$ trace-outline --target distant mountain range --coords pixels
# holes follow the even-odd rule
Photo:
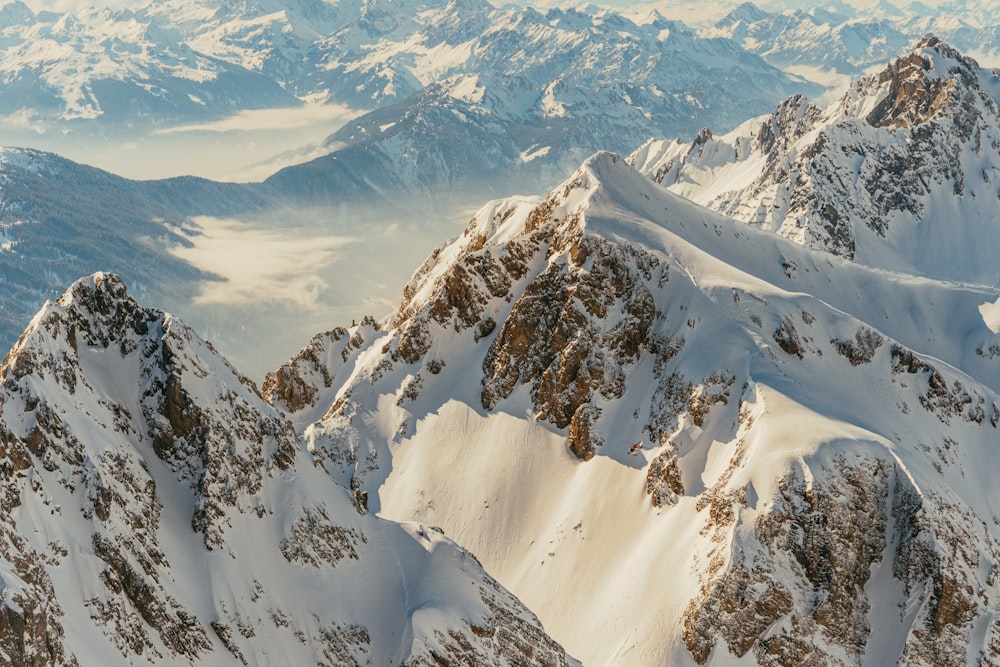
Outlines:
[[[308,195],[329,183],[349,180],[415,195],[444,192],[455,187],[483,187],[498,182],[508,187],[559,180],[556,175],[597,149],[630,150],[656,131],[692,136],[713,116],[724,126],[733,126],[796,89],[809,94],[819,88],[791,79],[727,41],[702,39],[682,25],[651,14],[638,23],[609,12],[549,11],[544,15],[530,8],[497,10],[487,4],[453,4],[419,14],[419,22],[394,19],[399,25],[372,48],[365,23],[349,26],[323,43],[331,51],[324,62],[343,89],[330,97],[341,100],[352,91],[391,103],[353,121],[326,140],[327,156],[275,176],[275,180],[297,182]],[[370,91],[373,81],[384,88]]]
[[[400,190],[412,196],[495,182],[555,182],[563,172],[600,147],[627,152],[651,135],[691,135],[706,124],[731,128],[750,115],[763,113],[790,93],[818,93],[819,87],[785,74],[729,40],[700,38],[682,24],[651,14],[637,22],[610,11],[498,9],[484,1],[386,2],[219,2],[187,0],[152,4],[132,11],[88,10],[75,14],[33,12],[19,1],[4,5],[0,31],[0,112],[10,126],[49,132],[91,133],[119,140],[199,120],[221,119],[240,111],[301,105],[302,100],[325,101],[368,112],[309,153],[326,158],[278,181],[295,189],[296,196],[327,200],[364,199]]]

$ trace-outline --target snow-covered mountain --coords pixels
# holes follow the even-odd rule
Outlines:
[[[871,266],[955,280],[1000,285],[1000,271],[990,249],[1000,242],[996,205],[1000,189],[1000,77],[933,36],[926,38],[912,53],[895,60],[882,71],[856,81],[839,101],[822,110],[801,97],[789,98],[773,113],[717,138],[707,129],[693,142],[651,141],[629,158],[642,171],[675,192],[733,218],[778,233],[801,244],[823,249]]]
[[[703,131],[693,143],[650,143],[628,160],[598,152],[547,196],[500,199],[481,207],[462,235],[436,249],[409,282],[393,315],[323,332],[266,380],[260,392],[178,320],[132,302],[119,279],[103,273],[83,280],[37,315],[0,370],[0,481],[7,518],[0,533],[4,603],[0,632],[24,659],[85,663],[144,662],[390,664],[570,662],[560,645],[587,665],[960,665],[1000,663],[1000,495],[992,483],[1000,410],[1000,288],[989,253],[998,236],[996,77],[935,38],[879,73],[861,80],[825,112],[798,97],[720,140]],[[245,202],[244,191],[218,189],[219,204]],[[683,198],[647,175],[717,209]]]
[[[191,49],[178,32],[149,22],[131,11],[89,9],[79,14],[37,12],[16,0],[0,8],[0,112],[12,123],[44,124],[52,122],[98,119],[126,128],[137,125],[159,125],[196,118],[225,116],[240,110],[294,105],[300,102],[273,79],[235,64]]]
[[[427,665],[450,664],[561,665],[572,663],[526,608],[485,573],[475,558],[431,526],[390,522],[367,513],[364,491],[332,483],[322,460],[306,449],[289,422],[263,401],[254,386],[184,324],[167,314],[137,305],[116,275],[98,273],[75,283],[61,298],[44,306],[0,367],[0,491],[4,508],[0,532],[0,653],[5,664],[70,665],[196,664],[201,665]]]
[[[385,517],[439,524],[534,610],[555,638],[586,664],[677,665],[703,664],[952,665],[1000,661],[997,580],[1000,497],[991,482],[1000,413],[1000,346],[990,308],[1000,291],[875,269],[721,216],[662,189],[615,155],[596,155],[546,197],[497,200],[482,207],[462,236],[437,249],[404,289],[399,309],[386,323],[366,322],[320,335],[264,383],[264,396],[287,413],[340,484],[369,492],[369,506]]]
[[[330,98],[363,107],[381,103],[382,107],[351,122],[324,142],[329,155],[276,175],[276,182],[300,185],[302,195],[326,189],[335,194],[341,182],[370,183],[382,190],[402,190],[412,196],[473,185],[550,182],[599,148],[628,151],[662,128],[681,135],[693,135],[710,117],[731,128],[793,89],[810,95],[820,88],[792,79],[725,39],[702,39],[678,22],[667,21],[654,12],[637,22],[608,11],[497,9],[484,1],[433,5],[373,2],[365,6],[364,17],[320,42],[322,87]]]
[[[884,63],[904,50],[912,42],[912,34],[903,32],[898,22],[885,18],[850,18],[818,8],[811,11],[796,10],[783,13],[771,13],[763,11],[751,3],[744,3],[728,14],[716,24],[717,34],[728,37],[781,68],[808,66],[857,76],[871,65]]]
[[[166,26],[174,30],[192,50],[224,62],[230,63],[271,78],[284,88],[298,95],[309,95],[317,92],[308,86],[316,58],[315,43],[338,30],[359,16],[363,3],[359,0],[340,0],[333,2],[322,0],[167,0],[145,5],[138,13],[152,24]]]

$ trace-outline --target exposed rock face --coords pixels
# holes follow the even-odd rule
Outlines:
[[[928,56],[916,52],[894,61],[878,75],[877,82],[880,87],[888,84],[888,89],[883,98],[864,119],[874,127],[888,127],[894,129],[910,128],[931,121],[934,117],[952,107],[960,108],[970,102],[963,99],[969,88],[976,85],[978,77],[978,69],[975,62],[961,56],[958,52],[934,36],[921,40],[917,48],[933,49],[942,57],[958,63],[948,71],[948,78],[934,78],[929,74],[934,65]]]
[[[831,342],[840,354],[849,360],[853,366],[870,363],[879,347],[884,343],[884,339],[876,332],[866,327],[862,327],[856,332],[853,340],[832,340]]]
[[[682,475],[677,462],[677,454],[674,448],[668,448],[649,463],[646,479],[646,491],[655,506],[659,507],[676,504],[679,498],[685,494]]]
[[[709,530],[722,540],[733,539],[734,548],[727,560],[712,561],[715,574],[703,582],[701,595],[692,600],[685,614],[685,642],[698,664],[705,664],[719,640],[736,656],[752,654],[758,665],[854,665],[885,638],[874,634],[870,623],[887,621],[872,616],[876,598],[888,592],[873,580],[890,576],[904,588],[905,605],[897,609],[898,621],[909,618],[904,641],[900,642],[899,664],[956,665],[987,655],[996,660],[995,629],[991,624],[981,650],[972,639],[974,619],[989,615],[994,593],[968,577],[984,558],[993,563],[998,545],[983,523],[941,498],[921,499],[904,471],[893,461],[854,454],[790,473],[779,484],[780,493],[765,512],[756,514],[735,503],[734,512],[709,523]],[[734,539],[743,521],[753,521],[750,541]],[[942,539],[962,546],[954,551],[934,546]],[[941,514],[942,506],[956,512]]]
[[[625,371],[649,345],[657,314],[654,301],[644,283],[653,280],[654,273],[661,275],[658,259],[635,248],[614,246],[591,238],[581,238],[572,243],[566,265],[550,263],[548,269],[529,284],[504,321],[484,360],[483,406],[490,410],[522,384],[530,385],[537,416],[563,428],[570,428],[569,447],[579,458],[589,459],[603,442],[592,437],[591,426],[600,414],[594,400],[620,398],[624,389]],[[616,321],[609,316],[614,311],[624,316]]]
[[[444,366],[438,358],[438,339],[457,335],[470,340],[482,351],[481,407],[496,411],[520,389],[529,394],[535,417],[568,433],[567,446],[578,459],[590,460],[604,444],[600,403],[621,399],[629,371],[644,354],[656,353],[659,387],[648,410],[651,420],[644,430],[658,442],[685,413],[698,423],[713,404],[725,404],[729,386],[721,393],[679,375],[669,363],[684,341],[664,335],[661,329],[679,328],[679,323],[666,323],[652,295],[670,280],[670,267],[660,258],[637,245],[613,242],[588,234],[578,212],[599,183],[592,169],[584,167],[543,201],[528,209],[504,204],[474,219],[457,242],[434,251],[404,289],[402,303],[390,322],[380,362],[364,371],[369,384],[410,372],[398,393],[397,406],[412,405]],[[360,416],[362,407],[349,399],[356,391],[350,385],[330,392],[339,396],[324,419],[323,431],[337,430],[337,445],[325,455],[361,470],[362,475],[378,467],[377,455],[369,451],[362,466],[357,451],[344,452],[344,443],[356,441],[350,423]],[[320,371],[291,372],[281,386],[306,387],[297,391],[315,394],[323,374],[340,365],[337,361]],[[497,243],[491,237],[506,228],[517,227],[519,232]],[[304,362],[302,354],[278,372],[287,373]],[[597,161],[619,162],[619,157],[604,153]],[[409,433],[402,423],[398,435]]]
[[[889,509],[890,467],[881,461],[841,461],[829,487],[813,482],[808,488],[800,473],[790,472],[779,485],[780,494],[768,512],[757,519],[752,531],[763,552],[746,543],[736,548],[720,577],[703,585],[703,598],[692,601],[685,618],[685,640],[697,662],[704,665],[717,638],[723,639],[731,652],[739,657],[753,650],[759,664],[855,664],[863,655],[870,630],[867,619],[870,605],[864,591],[873,567],[881,560],[887,539]],[[711,529],[724,533],[735,529],[735,524],[722,522]],[[784,560],[789,571],[774,572],[776,560]],[[830,644],[843,651],[843,658],[836,658]],[[777,620],[786,619],[782,627],[774,627]],[[861,517],[858,508],[866,508]]]
[[[366,340],[378,332],[380,327],[373,318],[367,317],[349,331],[342,327],[317,335],[289,362],[266,376],[261,391],[264,398],[273,405],[289,413],[301,412],[329,400],[328,394],[335,385],[339,369],[347,366],[356,352],[364,347]]]
[[[53,545],[54,549],[37,551],[29,547],[21,537],[4,525],[0,539],[0,557],[10,569],[4,576],[4,603],[0,610],[0,654],[6,664],[20,667],[30,665],[77,665],[77,660],[64,647],[63,611],[55,597],[54,587],[45,566],[67,554],[59,551],[59,545]]]
[[[172,316],[136,304],[115,274],[97,274],[79,281],[39,313],[0,368],[0,478],[5,515],[0,530],[0,650],[9,665],[33,665],[232,662],[251,665],[268,664],[270,651],[304,664],[373,664],[419,660],[439,645],[438,635],[452,638],[451,659],[496,664],[567,664],[567,658],[522,605],[488,577],[471,557],[441,535],[364,516],[356,509],[357,495],[336,484],[302,445],[291,423],[261,399],[256,387],[214,352],[210,345]],[[431,598],[406,582],[420,580],[417,572],[434,571],[462,586]],[[390,574],[372,565],[377,552],[399,561]],[[413,627],[407,600],[434,617]],[[272,396],[286,401],[297,395],[275,382]],[[413,640],[401,649],[398,640],[404,626]],[[334,332],[324,341],[339,341],[345,333]],[[477,634],[480,627],[495,628],[489,636]]]

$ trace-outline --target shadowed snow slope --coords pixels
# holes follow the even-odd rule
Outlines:
[[[46,299],[55,299],[71,282],[102,267],[128,278],[132,291],[144,301],[186,303],[197,293],[199,283],[212,277],[170,254],[174,246],[190,246],[190,215],[233,215],[277,206],[275,199],[264,192],[243,185],[219,183],[195,178],[179,178],[157,181],[133,181],[41,151],[0,146],[0,283],[0,348],[9,350],[26,323]]]
[[[0,659],[7,664],[60,665],[196,664],[201,665],[428,665],[441,663],[561,665],[568,661],[561,648],[544,634],[535,617],[482,570],[476,559],[435,530],[416,524],[400,525],[365,513],[364,497],[330,481],[319,460],[307,452],[288,421],[262,400],[255,387],[180,321],[132,301],[117,275],[98,273],[77,282],[56,302],[45,304],[0,368],[0,496],[4,508],[0,532]]]
[[[404,289],[400,308],[390,319],[323,333],[265,381],[263,395],[289,414],[329,473],[344,486],[368,493],[368,504],[386,518],[432,522],[475,553],[490,571],[536,612],[556,639],[586,664],[962,665],[1000,659],[996,577],[999,497],[989,479],[996,466],[1000,341],[984,322],[978,306],[998,299],[998,289],[971,287],[873,269],[725,218],[666,191],[613,154],[599,153],[544,199],[515,198],[490,202],[475,215],[463,235],[436,250]]]

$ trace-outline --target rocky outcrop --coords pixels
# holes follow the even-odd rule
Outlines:
[[[835,339],[831,341],[840,355],[844,357],[854,366],[871,363],[877,351],[884,342],[883,337],[873,330],[863,326],[856,332],[853,340],[843,340]]]
[[[652,417],[645,430],[658,442],[685,412],[698,424],[713,404],[725,403],[731,378],[723,391],[709,388],[715,380],[690,381],[668,369],[671,359],[683,346],[683,338],[669,338],[659,331],[667,326],[652,294],[670,280],[669,265],[659,256],[635,244],[612,242],[588,233],[580,210],[600,189],[599,165],[621,161],[617,156],[601,153],[543,200],[529,208],[502,203],[474,218],[459,239],[434,251],[403,290],[403,299],[390,323],[380,362],[364,371],[370,384],[390,377],[407,378],[397,391],[397,406],[409,408],[450,370],[434,350],[437,340],[457,336],[473,342],[482,358],[481,406],[493,412],[520,390],[529,394],[535,417],[567,433],[567,447],[580,460],[590,460],[606,443],[601,424],[603,402],[621,400],[631,368],[646,354],[657,354],[657,389],[648,412]],[[324,417],[324,432],[337,432],[324,442],[349,441],[361,406],[351,406],[353,389],[346,388]],[[326,455],[367,471],[377,467],[376,455],[369,451],[362,466],[358,451],[344,452],[342,445]],[[285,384],[305,382],[306,372],[293,375]],[[504,239],[498,243],[489,240],[503,229]],[[403,423],[397,435],[412,434]]]
[[[983,527],[967,522],[967,513],[928,508],[896,463],[864,455],[836,458],[820,467],[790,473],[780,483],[778,497],[754,522],[751,542],[739,540],[727,563],[720,560],[718,573],[708,580],[685,614],[685,642],[697,662],[704,665],[719,640],[737,657],[751,653],[760,665],[859,665],[869,645],[883,640],[872,636],[872,617],[870,596],[888,594],[871,582],[881,568],[889,571],[905,589],[906,608],[899,608],[900,618],[916,614],[908,629],[900,661],[910,664],[958,665],[982,655],[969,644],[975,621],[989,614],[985,605],[986,593],[976,594],[975,564],[983,558],[993,560],[996,546]],[[742,520],[711,524],[721,539],[732,539]],[[961,547],[948,555],[931,544],[948,533]],[[737,517],[752,516],[737,504],[733,509]],[[813,479],[807,485],[803,474]]]
[[[886,127],[894,129],[909,128],[931,121],[935,116],[952,107],[962,105],[961,90],[976,85],[978,67],[975,62],[963,56],[936,37],[930,36],[917,43],[917,49],[933,49],[942,57],[959,64],[950,69],[948,78],[936,78],[929,75],[934,65],[929,57],[918,52],[894,60],[888,67],[878,74],[877,80],[878,86],[887,88],[883,98],[864,119],[874,127]]]
[[[0,528],[0,561],[10,568],[3,575],[4,594],[0,609],[0,655],[5,663],[17,667],[26,667],[36,665],[78,665],[77,660],[64,646],[63,610],[59,604],[46,565],[56,564],[67,555],[59,543],[52,544],[43,552],[32,548],[11,528],[5,525]]]
[[[675,447],[669,447],[659,454],[650,462],[646,475],[646,492],[650,497],[654,506],[661,507],[676,504],[679,498],[685,494],[682,475],[678,465],[678,459]]]
[[[522,384],[530,387],[537,416],[563,428],[570,428],[569,448],[579,457],[588,460],[602,443],[593,437],[591,427],[599,413],[594,400],[620,398],[624,389],[625,371],[649,347],[657,315],[655,303],[645,283],[662,274],[659,259],[628,246],[614,246],[586,236],[574,242],[566,265],[552,263],[547,270],[531,282],[514,304],[487,353],[484,363],[482,405],[490,410]],[[610,320],[610,312],[622,312],[622,319]]]
[[[356,353],[364,348],[369,340],[378,335],[381,327],[372,317],[367,316],[358,323],[354,323],[350,329],[339,327],[325,333],[317,335],[287,363],[276,370],[267,374],[261,389],[262,396],[270,403],[288,413],[297,413],[307,410],[329,398],[329,394],[336,389],[340,369],[348,368]]]

